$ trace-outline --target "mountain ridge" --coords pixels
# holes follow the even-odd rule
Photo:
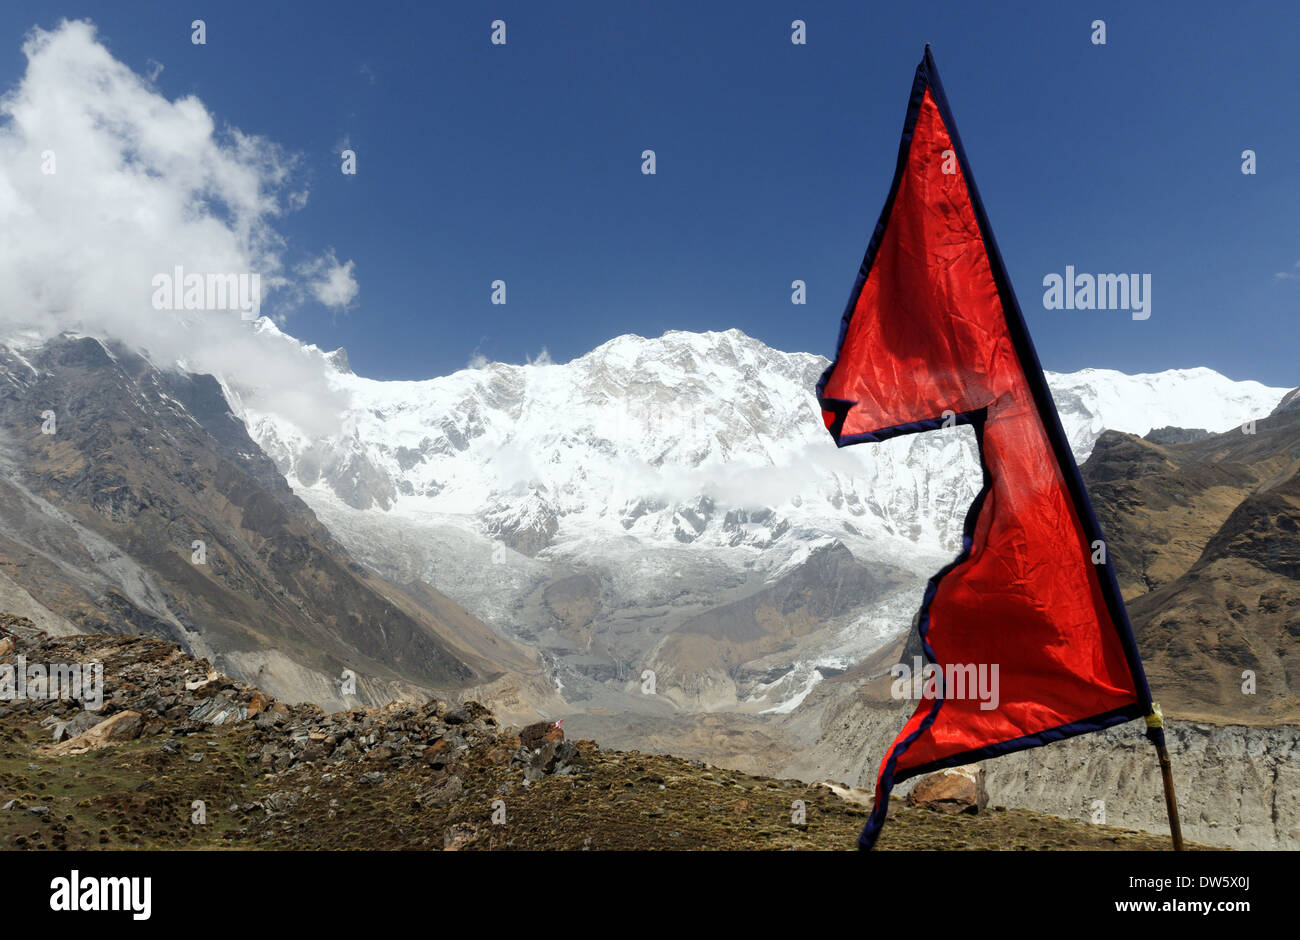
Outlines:
[[[1153,688],[1158,688],[1167,711],[1217,721],[1300,722],[1300,689],[1293,678],[1300,669],[1300,411],[1283,406],[1248,426],[1203,438],[1159,444],[1108,431],[1082,470],[1114,553],[1116,569]]]
[[[0,431],[8,441],[0,483],[0,516],[5,524],[0,549],[9,585],[82,627],[152,633],[216,656],[232,671],[269,669],[288,688],[307,680],[298,670],[312,672],[311,693],[337,698],[330,684],[348,666],[360,673],[361,694],[383,696],[403,687],[434,687],[488,682],[502,673],[489,659],[464,647],[458,657],[438,634],[437,610],[465,625],[472,619],[449,600],[429,593],[424,606],[400,602],[374,573],[356,563],[290,488],[231,412],[214,377],[159,370],[139,354],[86,337],[63,337],[22,354],[0,347]]]
[[[783,709],[815,683],[905,629],[926,581],[960,545],[961,524],[980,483],[973,433],[960,427],[839,451],[824,430],[812,388],[828,362],[818,355],[777,351],[735,330],[699,334],[672,330],[657,338],[621,335],[566,363],[484,364],[432,380],[381,382],[339,372],[321,361],[331,386],[351,402],[338,435],[325,439],[307,435],[279,416],[250,408],[243,413],[251,433],[295,489],[359,558],[390,578],[421,576],[514,640],[541,645],[553,667],[552,683],[592,707],[659,708],[621,677],[649,669],[671,681],[660,693],[680,708]],[[1081,462],[1106,427],[1139,433],[1189,421],[1220,430],[1270,412],[1286,392],[1195,368],[1134,376],[1098,369],[1049,377],[1069,440]],[[742,663],[685,627],[714,608],[742,604],[781,572],[804,564],[808,583],[827,581],[816,546],[838,543],[880,576],[853,606],[808,632],[791,611],[764,617],[772,638],[749,647],[762,655]],[[588,623],[566,627],[546,603],[548,584],[581,587]],[[581,631],[581,649],[566,633]]]

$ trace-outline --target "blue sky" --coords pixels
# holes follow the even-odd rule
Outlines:
[[[889,185],[913,69],[930,41],[991,220],[1045,367],[1065,371],[1092,366],[1139,372],[1201,365],[1281,387],[1300,384],[1300,125],[1295,118],[1300,17],[1289,3],[1043,4],[780,2],[738,3],[229,3],[199,7],[119,2],[9,3],[0,11],[0,85],[8,89],[24,74],[21,39],[31,26],[54,27],[62,17],[91,19],[113,56],[154,81],[168,99],[197,95],[217,119],[301,154],[297,172],[311,199],[276,224],[293,252],[352,260],[360,293],[343,313],[308,302],[284,312],[286,331],[323,347],[347,346],[355,371],[377,378],[420,378],[461,369],[475,354],[518,363],[542,351],[563,362],[619,334],[738,328],[779,348],[831,354],[845,300]],[[1137,323],[1124,311],[1044,310],[1042,278],[1069,265],[1086,272],[1140,272],[1152,275],[1152,317]],[[357,152],[357,175],[339,173],[344,141]],[[191,45],[189,21],[206,19],[207,45]],[[507,21],[507,45],[490,45],[490,22]],[[807,46],[790,44],[790,23],[807,21]],[[790,304],[790,283],[807,282],[808,305]],[[507,282],[508,304],[490,304],[490,283]],[[642,176],[640,153],[656,150],[657,175]],[[1092,20],[1106,20],[1107,45],[1090,43]],[[1245,148],[1257,152],[1257,175],[1240,172]]]

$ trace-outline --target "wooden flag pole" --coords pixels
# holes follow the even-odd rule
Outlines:
[[[1171,761],[1168,752],[1163,727],[1163,717],[1158,703],[1152,702],[1152,712],[1146,716],[1147,736],[1155,744],[1162,776],[1164,792],[1174,851],[1184,851],[1184,846],[1173,781]]]

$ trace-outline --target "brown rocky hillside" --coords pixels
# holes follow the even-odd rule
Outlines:
[[[313,706],[291,706],[210,670],[210,665],[155,637],[99,635],[43,639],[24,629],[0,642],[0,662],[103,663],[106,689],[103,708],[89,716],[74,701],[0,701],[0,847],[9,849],[150,848],[499,850],[504,849],[853,849],[869,809],[856,794],[844,799],[827,786],[751,775],[663,755],[602,750],[590,741],[569,742],[553,724],[527,729],[506,728],[478,704],[434,700],[328,714]],[[880,849],[1164,849],[1163,837],[998,807],[968,817],[908,806],[899,800]],[[800,802],[806,815],[800,822],[793,815]]]
[[[1222,434],[1181,436],[1155,432],[1147,440],[1113,432],[1104,433],[1082,470],[1111,548],[1110,555],[1125,595],[1151,684],[1166,713],[1211,720],[1256,723],[1300,722],[1300,409],[1294,392],[1267,419]],[[1247,674],[1254,674],[1254,693],[1246,692]]]

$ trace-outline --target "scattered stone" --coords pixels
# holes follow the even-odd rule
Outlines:
[[[468,823],[458,823],[447,828],[444,833],[444,851],[457,851],[474,843],[478,837],[478,826]]]
[[[306,742],[301,753],[301,759],[305,761],[317,761],[322,760],[329,756],[333,748],[323,735],[318,739],[314,736]]]
[[[444,722],[449,725],[458,725],[470,721],[472,717],[469,709],[465,706],[459,706],[447,712],[443,719]]]
[[[261,806],[268,815],[287,811],[298,804],[301,798],[301,794],[291,791],[278,791],[263,799]]]
[[[417,805],[423,808],[430,808],[444,805],[456,799],[464,790],[463,779],[457,775],[452,775],[440,784],[422,792],[417,796],[415,801]]]
[[[188,717],[193,721],[198,721],[214,725],[220,725],[243,720],[246,716],[246,708],[223,696],[212,698],[194,707],[189,713]],[[206,684],[204,688],[213,688]]]
[[[581,753],[573,742],[552,740],[545,742],[539,749],[531,750],[525,745],[520,747],[512,759],[513,764],[523,764],[524,783],[532,783],[547,775],[569,775],[580,769],[582,764]]]
[[[206,688],[218,680],[218,674],[214,671],[210,671],[205,678],[201,680],[187,681],[185,684],[186,691],[195,692]]]
[[[839,784],[827,781],[822,784],[843,801],[869,809],[874,808],[874,794],[866,790],[850,787],[846,784]],[[783,785],[787,788],[792,785],[792,781],[783,781]]]
[[[117,635],[15,641],[50,661],[102,661],[106,680],[103,712],[90,712],[65,702],[31,699],[12,706],[19,717],[59,737],[36,752],[51,755],[76,754],[142,737],[158,737],[157,745],[144,753],[199,763],[218,741],[212,727],[238,725],[240,755],[268,779],[309,772],[312,785],[374,787],[403,775],[418,811],[462,806],[471,789],[468,773],[479,767],[523,769],[529,781],[583,772],[583,752],[551,721],[535,724],[537,748],[526,748],[518,730],[502,728],[481,703],[400,702],[330,714],[311,704],[290,705],[214,671],[208,662],[190,657],[168,642],[153,637]],[[271,797],[250,793],[233,804],[247,827],[235,830],[246,838],[262,838],[301,814],[301,777],[289,777],[283,790],[270,785]],[[481,840],[486,831],[464,821],[463,809],[450,810],[457,825],[445,830],[444,847],[456,850]],[[168,772],[163,762],[159,774],[132,788],[141,808]],[[332,818],[357,812],[344,800],[334,800],[324,812]],[[492,789],[504,795],[518,791],[519,773],[499,782]],[[31,763],[29,771],[48,771],[51,765]],[[437,848],[438,836],[434,829],[427,843]],[[102,832],[99,845],[110,844],[112,837]],[[22,802],[9,802],[10,810],[23,810]]]

